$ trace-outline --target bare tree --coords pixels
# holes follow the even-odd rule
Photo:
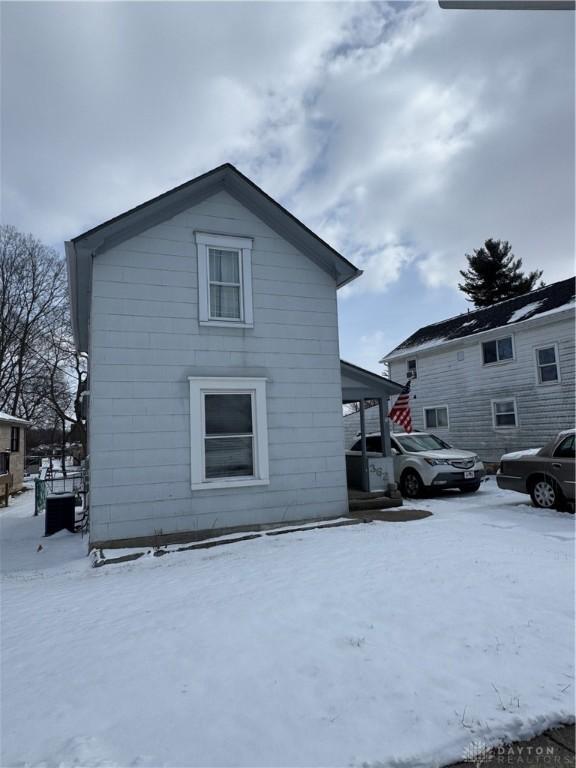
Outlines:
[[[63,258],[29,234],[23,234],[10,225],[0,227],[0,409],[30,419],[35,419],[46,405],[46,398],[50,390],[50,381],[47,363],[54,329],[63,327],[67,303],[67,289]]]

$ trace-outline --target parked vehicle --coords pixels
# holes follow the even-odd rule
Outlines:
[[[477,455],[472,452],[454,448],[434,434],[421,432],[396,433],[391,436],[391,443],[394,466],[395,481],[399,484],[403,496],[413,498],[420,496],[426,488],[456,488],[464,492],[476,492],[481,484],[481,480],[485,473],[484,466]],[[380,433],[371,433],[366,439],[368,452],[381,452],[381,440]],[[361,439],[352,446],[352,451],[361,451]]]
[[[575,492],[575,429],[560,432],[555,438],[539,449],[532,449],[502,455],[497,475],[497,483],[500,488],[530,495],[535,506],[543,508],[563,508],[568,504],[574,504]]]

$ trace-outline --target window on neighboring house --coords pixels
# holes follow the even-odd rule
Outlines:
[[[199,320],[200,324],[253,326],[253,319],[251,275],[251,261],[252,239],[196,232],[196,239],[198,256],[199,302]]]
[[[10,469],[10,453],[6,452],[0,452],[0,475],[8,474]]]
[[[448,428],[449,424],[448,419],[448,407],[444,406],[438,407],[424,408],[425,426],[427,429]]]
[[[407,362],[407,379],[413,379],[417,378],[417,363],[416,359],[408,359]]]
[[[482,343],[483,357],[483,361],[484,365],[487,365],[511,359],[513,358],[513,345],[511,336],[507,336],[499,339],[485,342]]]
[[[10,443],[11,447],[10,448],[11,452],[18,452],[20,448],[20,428],[12,426],[11,429],[11,439]]]
[[[541,384],[559,382],[559,373],[557,349],[556,345],[549,346],[536,349],[536,356],[538,375],[538,380]]]
[[[268,482],[268,458],[266,400],[266,379],[190,377],[191,416],[191,461],[193,489],[264,484]]]
[[[517,416],[516,403],[514,399],[509,399],[507,400],[497,400],[492,402],[493,416],[493,423],[495,427],[513,427],[517,426]]]

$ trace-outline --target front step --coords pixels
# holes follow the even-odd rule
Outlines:
[[[389,498],[388,494],[382,490],[371,492],[361,491],[363,490],[348,489],[348,496],[350,501],[355,500],[360,500],[378,498],[383,498],[381,497]]]
[[[349,511],[354,512],[385,509],[402,506],[402,499],[393,499],[388,496],[371,493],[366,495],[362,498],[349,498]]]

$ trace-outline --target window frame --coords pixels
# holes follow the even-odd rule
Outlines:
[[[433,406],[427,406],[423,407],[423,414],[424,426],[426,430],[434,429],[437,430],[449,430],[450,428],[449,406],[446,404],[441,405]],[[441,409],[446,409],[446,417],[447,425],[445,426],[435,425],[437,426],[428,426],[427,421],[427,411],[437,411]]]
[[[481,351],[481,358],[483,367],[487,367],[505,364],[516,360],[514,335],[511,333],[506,335],[481,341],[480,345]],[[498,357],[498,342],[509,338],[510,339],[512,350],[512,356],[508,358],[498,359],[492,362],[485,362],[484,355],[484,348],[486,344],[496,343],[496,353]]]
[[[198,271],[198,308],[199,325],[205,325],[223,327],[253,327],[252,267],[251,263],[253,244],[253,238],[196,231],[194,235],[197,249]],[[211,313],[210,290],[209,252],[211,248],[238,252],[240,285],[240,315],[239,319],[214,317]]]
[[[550,343],[541,345],[534,348],[534,352],[536,369],[536,381],[539,386],[545,386],[556,385],[561,382],[561,375],[560,370],[558,345],[555,341]],[[553,348],[555,353],[555,363],[557,374],[557,378],[552,381],[541,381],[541,368],[544,367],[553,365],[552,363],[544,364],[544,366],[540,365],[538,354],[541,350]]]
[[[517,402],[515,397],[504,397],[491,400],[492,419],[493,429],[506,430],[517,429],[519,425]],[[499,403],[509,403],[509,402],[513,403],[513,408],[515,420],[514,425],[497,425],[495,405]]]
[[[190,436],[191,458],[191,490],[217,489],[247,487],[269,484],[268,431],[267,426],[266,391],[267,378],[227,377],[188,377],[190,392]],[[206,478],[205,449],[205,417],[204,402],[206,394],[250,394],[252,398],[253,464],[254,474],[250,476],[231,476],[227,478]]]
[[[20,426],[11,426],[10,441],[10,453],[18,453],[20,450]]]
[[[417,358],[407,358],[406,361],[406,375],[407,379],[418,379],[418,367]],[[413,368],[410,368],[409,363],[413,362],[414,364]]]

